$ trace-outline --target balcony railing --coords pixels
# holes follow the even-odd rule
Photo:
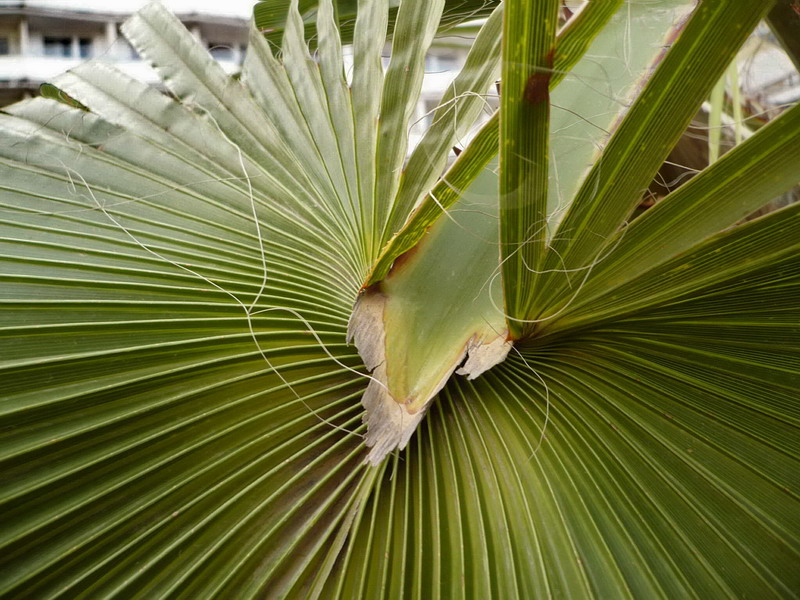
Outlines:
[[[22,82],[40,83],[51,81],[59,75],[85,61],[85,58],[76,58],[56,56],[32,56],[6,55],[0,57],[0,82]],[[144,60],[121,60],[105,59],[110,63],[132,77],[145,82],[152,83],[159,81],[153,70]],[[227,73],[235,73],[241,68],[234,60],[219,60],[220,64]]]

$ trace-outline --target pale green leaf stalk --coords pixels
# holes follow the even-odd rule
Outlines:
[[[385,277],[397,257],[414,247],[431,225],[435,221],[460,198],[462,192],[487,166],[498,155],[499,113],[495,112],[481,128],[452,165],[419,202],[403,226],[385,245],[364,286],[373,285]],[[585,54],[595,38],[621,6],[622,0],[589,3],[566,23],[557,36],[557,49],[550,81],[551,88],[555,88]],[[620,29],[606,35],[620,40]],[[478,50],[481,40],[477,38],[472,53]],[[605,73],[610,65],[604,64],[599,67]],[[600,57],[609,57],[603,51],[599,51]],[[597,69],[600,61],[594,59],[593,63]],[[462,114],[461,125],[466,122]],[[660,15],[670,14],[661,10]],[[411,181],[409,187],[417,185]],[[480,91],[479,85],[474,91]],[[584,97],[587,90],[582,90]]]
[[[724,111],[726,84],[728,75],[727,71],[719,80],[712,90],[709,102],[711,109],[709,113],[708,124],[709,131],[708,140],[708,152],[710,164],[717,161],[721,153],[722,133],[722,115]]]
[[[741,92],[737,59],[735,57],[728,69],[728,77],[730,81],[731,89],[732,115],[734,123],[734,140],[736,145],[740,144],[744,137],[744,133],[745,128],[742,105],[743,100]]]

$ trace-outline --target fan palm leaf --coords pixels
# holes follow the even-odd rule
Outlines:
[[[486,21],[420,144],[409,152],[408,135],[422,83],[425,54],[442,25],[468,14],[446,0],[363,1],[299,3],[280,3],[267,39],[255,28],[241,78],[228,77],[176,18],[156,2],[130,18],[123,32],[160,74],[169,96],[96,61],[54,80],[54,94],[13,105],[0,114],[0,374],[3,471],[0,592],[11,597],[571,598],[790,597],[798,591],[798,387],[800,376],[800,209],[794,205],[740,225],[741,219],[796,183],[800,169],[800,107],[791,108],[642,216],[627,223],[649,182],[744,40],[771,8],[772,2],[592,1],[557,31],[558,1],[484,3]],[[450,149],[471,132],[500,73],[501,106],[453,162]],[[345,73],[341,45],[353,43],[353,75]],[[385,72],[380,58],[389,31],[393,55]]]

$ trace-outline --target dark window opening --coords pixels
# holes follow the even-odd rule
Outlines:
[[[67,37],[58,37],[44,36],[44,54],[47,56],[52,56],[71,57],[71,38]]]
[[[0,37],[0,55],[6,55],[10,54],[9,41],[7,37]]]
[[[233,60],[233,51],[232,46],[221,43],[212,43],[208,43],[208,48],[212,56],[217,60]]]
[[[92,40],[89,38],[79,38],[79,56],[82,58],[87,58],[91,57],[92,53]]]

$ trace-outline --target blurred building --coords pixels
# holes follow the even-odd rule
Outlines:
[[[99,58],[111,61],[130,75],[148,82],[158,81],[155,75],[119,33],[119,26],[128,16],[145,4],[148,0],[0,0],[0,107],[36,93],[40,85],[88,58]],[[236,72],[242,59],[246,44],[250,17],[254,0],[226,0],[222,2],[199,2],[195,0],[164,0],[164,4],[171,8],[192,33],[202,42],[229,72]]]
[[[80,63],[91,58],[109,61],[131,76],[149,83],[156,83],[160,80],[121,35],[120,26],[128,17],[150,0],[0,0],[0,107],[37,94],[39,86]],[[161,0],[209,50],[228,73],[235,73],[239,69],[245,53],[254,0]],[[426,59],[426,71],[421,98],[417,106],[410,131],[410,148],[414,147],[432,120],[432,112],[457,71],[462,68],[472,38],[479,28],[473,23],[443,35],[436,40]],[[345,67],[350,71],[349,49],[345,49]],[[496,106],[495,98],[488,97],[487,106]],[[390,50],[387,44],[385,59],[387,65]]]

